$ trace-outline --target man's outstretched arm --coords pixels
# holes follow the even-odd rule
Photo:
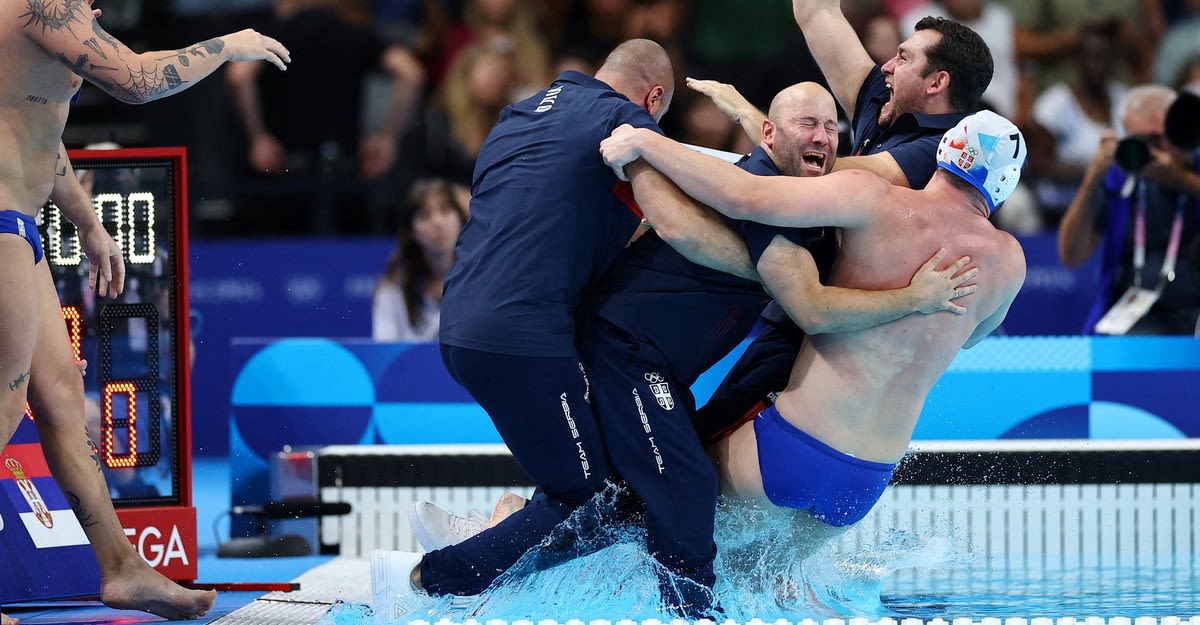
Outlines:
[[[887,182],[867,172],[846,171],[815,178],[801,178],[782,176],[759,177],[749,173],[729,163],[700,153],[656,133],[623,125],[601,143],[601,152],[606,162],[621,176],[625,165],[641,158],[665,175],[689,196],[729,217],[785,227],[841,226],[846,227],[860,226],[872,218],[872,208],[888,186]]]
[[[769,118],[752,104],[732,85],[712,80],[702,80],[688,77],[685,82],[688,87],[710,98],[720,111],[727,116],[730,120],[739,125],[752,144],[757,144],[762,140],[763,132],[763,122]]]
[[[830,85],[833,94],[848,115],[854,115],[859,90],[875,64],[863,46],[857,34],[842,12],[840,0],[793,0],[793,14],[813,56]]]
[[[174,50],[165,50],[136,53],[103,29],[95,17],[88,0],[46,0],[28,3],[28,11],[21,15],[23,33],[74,72],[121,101],[137,104],[153,101],[184,90],[210,74],[227,61],[266,60],[285,70],[291,54],[280,42],[248,29]]]

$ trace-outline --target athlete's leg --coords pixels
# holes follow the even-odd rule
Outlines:
[[[468,595],[479,593],[529,549],[536,545],[574,510],[602,488],[609,473],[599,429],[589,403],[589,388],[586,376],[577,358],[520,357],[446,346],[441,349],[449,372],[487,412],[516,460],[538,486],[529,503],[497,525],[461,543],[425,554],[420,566],[420,584],[431,593]]]
[[[214,602],[215,592],[187,590],[164,577],[143,560],[125,535],[114,509],[100,464],[99,454],[89,439],[86,428],[83,384],[61,315],[57,294],[47,263],[37,264],[36,286],[41,318],[33,359],[29,397],[48,465],[88,537],[100,564],[102,602],[114,608],[143,610],[166,618],[189,619],[205,614]]]
[[[37,334],[38,313],[35,292],[34,252],[27,241],[15,235],[0,233],[0,322],[0,451],[7,445],[24,415],[33,352]],[[17,620],[0,614],[3,625],[16,624]]]
[[[23,417],[28,389],[32,358],[37,336],[39,315],[33,250],[25,239],[12,234],[0,233],[0,451],[6,446]]]
[[[673,610],[689,618],[713,617],[711,589],[715,580],[713,567],[716,551],[713,535],[718,482],[716,472],[692,426],[693,399],[688,388],[672,380],[666,357],[648,345],[635,342],[603,320],[590,320],[587,329],[581,332],[581,350],[595,382],[594,403],[615,470],[643,501],[648,551],[671,572],[691,580],[695,584],[675,584],[663,579],[664,599]]]

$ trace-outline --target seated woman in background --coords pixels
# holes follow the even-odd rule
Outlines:
[[[414,183],[405,204],[396,246],[388,261],[383,275],[377,285],[373,296],[372,335],[377,341],[437,341],[443,281],[454,261],[454,250],[458,235],[466,220],[467,212],[448,182],[442,179],[427,179]]]

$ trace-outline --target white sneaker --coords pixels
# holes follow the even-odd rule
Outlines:
[[[411,579],[412,570],[419,565],[423,554],[412,552],[373,550],[371,560],[372,605],[375,612],[375,621],[377,625],[391,625],[395,623],[406,623],[414,617],[420,616],[419,610],[422,606],[424,593],[412,586]]]
[[[426,551],[432,551],[459,543],[483,531],[487,526],[487,521],[481,518],[470,518],[451,513],[430,502],[412,502],[407,510],[411,528],[418,541]]]

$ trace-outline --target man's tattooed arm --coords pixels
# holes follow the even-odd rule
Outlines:
[[[135,53],[123,43],[105,31],[93,15],[87,0],[25,0],[27,9],[23,16],[26,34],[38,42],[74,73],[88,80],[110,95],[122,101],[136,104],[152,101],[185,89],[211,73],[227,60],[226,42],[220,37],[175,50]]]
[[[190,64],[189,57],[196,57],[203,58],[208,56],[219,55],[224,49],[225,44],[223,40],[219,38],[213,38],[186,48],[178,49],[167,55],[161,57],[156,60],[163,61],[174,59],[181,65],[187,68]]]

